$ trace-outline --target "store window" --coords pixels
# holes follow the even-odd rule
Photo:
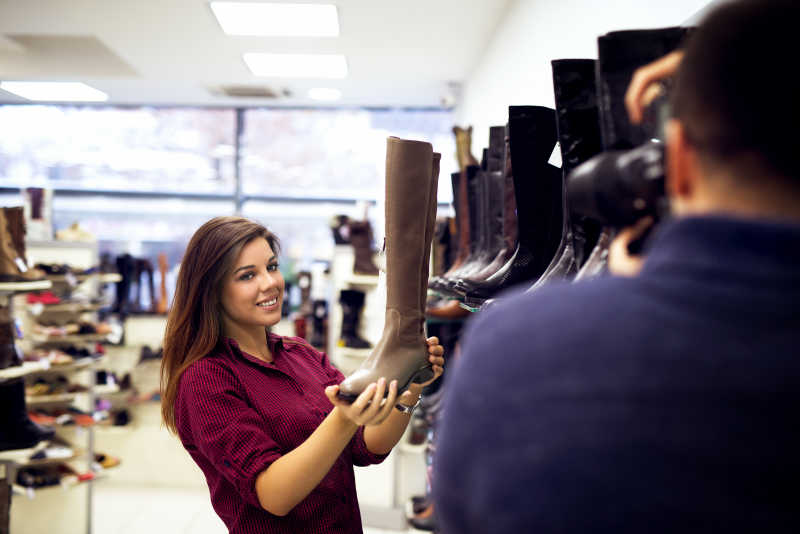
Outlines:
[[[55,189],[154,192],[233,193],[235,186],[234,156],[235,112],[230,109],[153,108],[147,107],[136,108],[18,105],[0,107],[0,177],[4,186],[28,187],[35,186]]]

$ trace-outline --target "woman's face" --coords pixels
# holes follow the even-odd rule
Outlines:
[[[244,246],[234,264],[233,270],[224,279],[221,297],[223,321],[226,331],[231,332],[231,326],[241,328],[272,326],[278,323],[281,318],[281,310],[284,288],[284,280],[278,268],[277,258],[266,239],[256,238]]]

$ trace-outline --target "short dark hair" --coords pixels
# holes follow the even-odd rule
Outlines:
[[[800,126],[800,78],[795,70],[798,61],[797,46],[793,45],[800,20],[800,0],[741,0],[721,5],[708,14],[689,38],[683,59],[677,73],[672,99],[673,115],[683,123],[688,140],[702,154],[720,162],[745,154],[758,155],[769,171],[800,185],[800,158],[797,131]]]

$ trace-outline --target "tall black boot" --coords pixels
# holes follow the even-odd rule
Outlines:
[[[355,290],[341,290],[339,301],[342,307],[342,325],[339,345],[352,348],[363,349],[371,348],[373,345],[358,335],[358,330],[360,314],[365,302],[365,293]]]
[[[314,300],[313,303],[312,328],[312,333],[309,341],[315,348],[326,349],[326,342],[327,334],[326,330],[328,314],[327,303],[325,300]]]
[[[510,150],[513,160],[513,178],[517,209],[518,243],[516,251],[509,261],[493,275],[482,282],[472,283],[464,279],[457,284],[456,290],[466,297],[466,302],[477,305],[498,292],[523,282],[538,278],[545,270],[556,252],[561,239],[562,220],[561,209],[562,182],[559,169],[548,163],[557,138],[554,109],[538,106],[510,106],[509,111],[509,132]]]
[[[52,439],[55,433],[53,429],[41,426],[33,422],[28,418],[26,408],[24,382],[20,379],[0,384],[0,405],[2,409],[0,413],[0,450],[22,449],[32,447],[41,441]]]
[[[22,362],[22,356],[20,351],[15,342],[15,329],[14,322],[7,307],[0,307],[0,369],[4,369],[13,366],[19,366]]]
[[[602,150],[599,116],[596,99],[595,60],[587,59],[566,59],[551,61],[556,105],[557,126],[562,162],[562,178],[566,177],[573,169]],[[597,243],[600,232],[600,225],[584,217],[571,217],[567,203],[565,182],[562,187],[563,225],[563,238],[556,256],[543,274],[530,289],[534,290],[551,281],[570,278],[575,275]]]

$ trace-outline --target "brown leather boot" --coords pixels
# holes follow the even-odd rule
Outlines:
[[[437,153],[433,153],[433,157],[431,171],[431,187],[428,196],[427,202],[428,208],[425,232],[425,242],[428,246],[425,250],[425,257],[421,266],[423,271],[422,275],[425,283],[420,288],[421,291],[419,308],[421,312],[421,329],[424,335],[425,321],[425,316],[424,311],[427,305],[428,287],[427,283],[431,268],[430,261],[432,250],[433,237],[435,228],[436,220],[438,189],[438,182],[441,154]]]
[[[473,165],[478,167],[479,163],[471,152],[471,142],[472,126],[465,128],[454,126],[453,130],[456,140],[457,160],[458,158],[459,169],[463,172],[467,167]]]
[[[373,275],[377,276],[380,273],[378,267],[373,263],[372,234],[371,226],[368,221],[349,221],[350,242],[354,251],[354,265],[353,270],[355,274]]]
[[[23,207],[5,207],[0,210],[0,281],[13,282],[26,282],[44,279],[44,273],[36,269],[29,268],[25,258],[25,246],[24,242],[25,230]]]
[[[386,261],[387,305],[383,335],[372,353],[356,371],[340,384],[339,397],[352,402],[367,386],[383,377],[388,381],[398,380],[398,393],[405,391],[411,382],[424,382],[433,376],[423,329],[423,290],[427,286],[428,270],[425,263],[431,245],[433,217],[429,217],[430,205],[436,186],[432,173],[435,164],[432,148],[429,143],[390,137],[387,141],[386,170]]]

